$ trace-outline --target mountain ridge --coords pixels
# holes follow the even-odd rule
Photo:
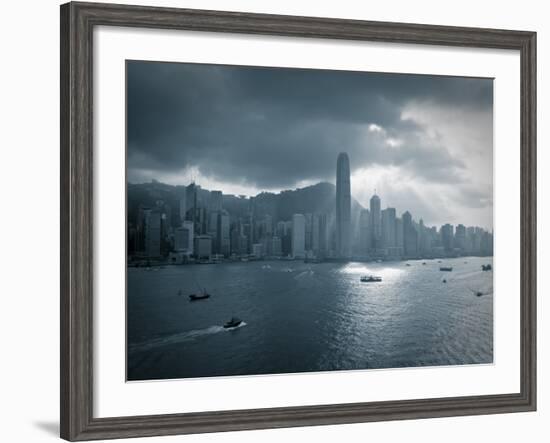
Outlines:
[[[291,220],[293,214],[320,213],[332,214],[335,209],[336,185],[326,182],[321,182],[301,188],[283,190],[277,193],[263,191],[252,197],[246,197],[229,194],[222,194],[222,206],[234,217],[244,217],[252,212],[258,216],[271,215],[274,221],[285,220]],[[127,216],[129,222],[135,221],[139,205],[153,206],[159,200],[163,200],[171,209],[172,224],[177,225],[179,221],[179,201],[187,186],[171,185],[155,181],[145,183],[137,184],[127,183]],[[352,197],[352,220],[356,220],[363,206]],[[211,190],[200,188],[197,196],[199,200],[207,203]]]

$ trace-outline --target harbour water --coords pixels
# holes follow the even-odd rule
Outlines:
[[[493,271],[481,271],[481,264],[492,263],[492,258],[463,257],[454,259],[405,261],[376,263],[305,263],[297,261],[267,261],[226,263],[211,265],[168,266],[154,269],[128,268],[127,331],[127,380],[139,380],[303,372],[491,363],[493,359]],[[199,292],[199,285],[212,294],[209,299],[189,302],[188,294]],[[241,318],[244,322],[235,329],[224,329],[222,325],[233,316]],[[382,282],[361,283],[360,277],[366,273],[382,277]],[[453,266],[453,272],[440,272],[440,266]]]

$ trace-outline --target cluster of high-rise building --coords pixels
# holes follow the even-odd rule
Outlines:
[[[479,227],[467,227],[461,224],[456,225],[446,224],[439,228],[435,226],[427,227],[421,219],[417,222],[407,210],[398,218],[395,208],[380,209],[380,196],[374,195],[370,201],[370,209],[361,209],[359,220],[359,235],[353,255],[358,258],[372,258],[383,259],[448,257],[470,255],[493,255],[493,234]]]
[[[135,221],[129,223],[128,236],[128,252],[132,259],[161,259],[176,263],[230,259],[259,259],[267,257],[298,259],[327,260],[356,259],[360,260],[444,257],[467,255],[493,255],[493,234],[481,228],[447,224],[438,228],[425,226],[422,220],[415,221],[408,210],[399,217],[395,208],[382,208],[380,196],[372,195],[368,209],[360,209],[357,219],[352,221],[350,174],[350,165],[347,153],[340,153],[337,159],[336,188],[336,199],[333,213],[295,213],[288,219],[277,220],[272,214],[264,213],[253,205],[253,199],[248,199],[250,208],[246,213],[232,214],[224,206],[224,197],[221,191],[206,192],[194,183],[180,189],[178,215],[174,216],[171,206],[161,199],[149,206],[139,205]]]

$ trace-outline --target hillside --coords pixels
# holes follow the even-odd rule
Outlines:
[[[322,182],[314,185],[293,190],[287,190],[277,193],[263,192],[250,199],[232,195],[223,195],[223,207],[233,216],[246,216],[252,209],[257,216],[269,214],[275,221],[282,220],[290,220],[294,213],[324,213],[329,214],[334,212],[336,189],[335,185],[326,182]],[[185,187],[169,185],[157,182],[140,184],[128,184],[127,190],[128,208],[128,221],[134,221],[137,214],[138,204],[153,206],[157,200],[162,200],[172,208],[172,219],[174,224],[178,222],[179,200]],[[362,207],[356,200],[352,198],[352,220],[356,220]],[[200,189],[198,199],[207,202],[209,190]]]

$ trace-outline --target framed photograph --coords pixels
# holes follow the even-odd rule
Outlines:
[[[536,34],[532,32],[69,2],[61,7],[61,437],[70,441],[528,411],[536,409]]]

